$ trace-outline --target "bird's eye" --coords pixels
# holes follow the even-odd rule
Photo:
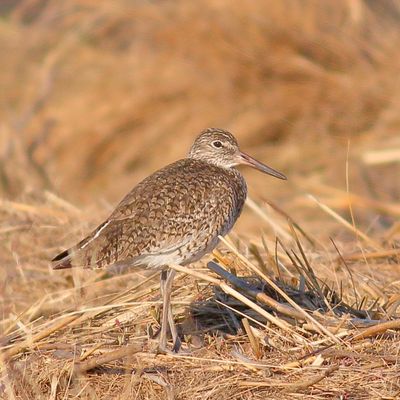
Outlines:
[[[221,148],[222,146],[222,142],[218,140],[212,142],[212,146],[216,148]]]

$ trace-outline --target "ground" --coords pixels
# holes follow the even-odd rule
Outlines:
[[[276,249],[273,237],[254,237],[251,243],[241,238],[239,232],[233,232],[228,243],[224,241],[217,252],[179,274],[173,292],[174,313],[179,324],[184,350],[190,350],[190,354],[157,354],[157,333],[159,326],[159,273],[155,271],[131,271],[121,274],[105,271],[51,271],[48,261],[60,238],[80,235],[83,213],[48,192],[24,202],[2,202],[2,218],[10,224],[3,226],[2,234],[6,239],[2,244],[5,263],[15,263],[15,268],[8,270],[3,285],[5,295],[2,344],[3,348],[2,395],[11,398],[119,398],[234,399],[273,398],[396,398],[400,390],[398,314],[400,276],[399,257],[395,231],[381,232],[385,239],[360,234],[345,242],[315,243],[279,213],[269,211],[268,218],[281,233]],[[336,221],[339,230],[350,230],[354,228]],[[222,280],[220,271],[216,264],[230,272]],[[268,217],[263,206],[257,211]]]

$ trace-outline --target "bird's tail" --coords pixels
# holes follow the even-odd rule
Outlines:
[[[52,268],[56,270],[62,269],[66,269],[78,266],[85,268],[97,268],[101,266],[97,260],[98,252],[102,250],[102,246],[104,246],[104,238],[98,238],[99,233],[110,223],[106,221],[97,228],[88,236],[72,247],[62,252],[52,259]]]
[[[62,252],[52,259],[52,268],[55,270],[72,268],[71,255],[71,249],[67,249]]]

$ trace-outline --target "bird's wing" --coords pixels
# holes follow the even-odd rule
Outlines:
[[[179,235],[171,236],[165,235],[156,241],[150,239],[152,229],[149,225],[144,226],[136,223],[133,216],[129,217],[128,216],[121,219],[109,219],[102,224],[78,244],[63,252],[53,259],[53,269],[59,269],[70,268],[76,266],[87,268],[101,268],[111,266],[121,262],[134,265],[140,263],[141,259],[153,255],[166,255],[174,253],[178,249],[190,242],[192,236],[188,235],[184,236]]]
[[[170,254],[184,247],[194,241],[205,241],[207,235],[217,236],[226,232],[227,220],[230,224],[232,217],[232,191],[228,190],[228,182],[223,174],[215,176],[185,160],[181,160],[147,178],[134,188],[120,203],[108,219],[77,245],[57,256],[54,260],[54,269],[68,268],[75,265],[89,268],[104,267],[128,260],[135,264],[150,255],[159,255]]]

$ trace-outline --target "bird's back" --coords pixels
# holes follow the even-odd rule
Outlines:
[[[97,268],[118,264],[144,265],[150,267],[158,267],[173,263],[186,264],[197,260],[216,246],[219,235],[224,235],[229,231],[240,214],[247,194],[247,188],[243,177],[237,170],[219,167],[200,160],[187,158],[176,162],[154,173],[142,181],[121,201],[109,218],[87,237],[74,247],[62,253],[54,259],[54,268],[67,268],[73,266]]]

